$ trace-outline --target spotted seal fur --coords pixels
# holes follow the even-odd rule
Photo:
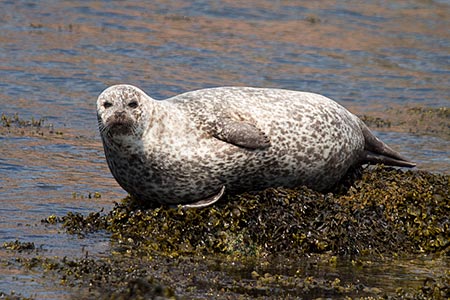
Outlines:
[[[194,207],[208,205],[218,200],[226,190],[231,193],[261,189],[272,186],[290,187],[304,185],[319,191],[327,190],[337,183],[350,167],[368,163],[377,163],[405,167],[415,166],[372,134],[362,121],[333,100],[317,94],[289,90],[245,87],[224,87],[205,89],[184,93],[162,101],[154,100],[137,87],[123,84],[109,87],[97,99],[97,113],[100,132],[108,165],[114,177],[121,186],[134,197],[148,203],[159,203],[172,205],[181,204]]]

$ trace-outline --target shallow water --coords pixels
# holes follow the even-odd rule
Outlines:
[[[83,256],[86,249],[92,255],[101,255],[110,251],[107,237],[95,236],[83,239],[57,232],[55,228],[41,224],[40,220],[52,214],[61,216],[70,211],[84,213],[111,208],[113,203],[126,195],[112,178],[106,165],[97,129],[95,110],[95,99],[106,86],[118,83],[130,83],[140,87],[155,98],[162,99],[185,91],[212,86],[239,85],[283,88],[316,92],[329,96],[353,111],[368,115],[391,106],[402,107],[450,107],[450,4],[446,1],[319,1],[305,1],[299,4],[289,1],[248,1],[242,4],[231,1],[153,1],[147,4],[140,1],[47,1],[34,2],[24,1],[0,1],[0,113],[10,116],[16,113],[25,120],[45,118],[45,123],[64,134],[45,133],[43,137],[17,128],[0,129],[0,243],[17,239],[34,243],[51,256]],[[419,164],[421,169],[448,174],[450,170],[450,139],[448,135],[431,136],[388,131],[377,132],[381,138]],[[40,298],[64,298],[68,296],[62,287],[41,288],[50,286],[36,274],[30,275],[19,268],[12,270],[0,264],[0,293],[14,291]],[[7,260],[12,254],[0,249],[0,258]],[[101,192],[102,198],[88,198],[93,192]]]

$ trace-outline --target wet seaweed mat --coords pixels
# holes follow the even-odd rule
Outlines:
[[[70,214],[60,219],[68,232],[81,234],[102,229],[112,232],[112,239],[131,251],[150,256],[157,255],[172,257],[187,255],[223,254],[261,257],[282,252],[294,255],[331,252],[335,255],[383,254],[437,252],[449,255],[449,225],[450,205],[449,196],[450,176],[418,171],[406,171],[379,167],[372,170],[366,170],[361,178],[343,194],[322,194],[303,187],[295,189],[272,188],[256,193],[249,193],[232,196],[215,206],[204,209],[191,209],[158,207],[153,209],[143,209],[129,197],[107,214],[95,213],[85,216],[78,214]]]
[[[450,291],[448,270],[445,274],[445,259],[433,258],[422,266],[434,269],[433,276],[429,275],[408,286],[400,281],[398,286],[392,287],[391,279],[399,280],[392,273],[387,281],[380,278],[380,273],[388,271],[390,266],[385,262],[380,262],[373,258],[348,261],[344,259],[325,255],[314,255],[301,259],[279,257],[273,260],[230,259],[207,257],[180,257],[176,259],[158,258],[153,259],[113,255],[112,257],[99,259],[87,258],[78,260],[41,258],[21,259],[21,263],[26,267],[37,272],[43,272],[49,279],[52,274],[58,277],[66,290],[72,289],[74,299],[252,299],[311,299],[323,297],[330,297],[337,299],[447,299]],[[416,268],[415,261],[408,266],[410,271]],[[396,264],[403,261],[393,260],[388,263]]]
[[[72,285],[90,283],[89,295],[115,299],[161,296],[168,297],[182,296],[212,298],[218,295],[235,297],[239,295],[264,298],[276,295],[286,297],[385,297],[416,299],[435,297],[444,299],[450,292],[448,265],[449,248],[450,176],[433,174],[421,171],[405,171],[389,168],[377,167],[364,170],[361,178],[343,192],[323,194],[301,187],[294,189],[273,188],[258,192],[231,196],[214,206],[203,209],[165,208],[143,209],[129,197],[116,204],[113,211],[92,213],[86,216],[70,213],[63,217],[52,216],[42,221],[53,224],[61,223],[67,232],[87,238],[99,230],[110,232],[113,250],[110,257],[101,259],[89,258],[71,261],[67,260],[45,263],[58,271],[64,283]],[[354,268],[364,268],[381,259],[422,254],[433,255],[431,262],[434,266],[434,276],[424,278],[412,291],[401,289],[388,290],[369,280],[363,284],[362,279],[348,278],[335,266],[346,260]]]
[[[49,226],[61,226],[66,232],[88,239],[99,232],[108,232],[111,237],[111,252],[104,257],[90,257],[88,253],[81,259],[41,257],[41,250],[28,242],[14,241],[2,245],[5,249],[36,254],[16,258],[15,262],[32,271],[55,276],[63,286],[74,289],[75,297],[110,299],[201,298],[205,299],[247,297],[256,298],[304,298],[329,297],[337,298],[446,299],[450,292],[449,252],[450,176],[418,171],[405,171],[380,166],[365,169],[360,177],[349,187],[342,187],[334,193],[323,194],[301,187],[294,189],[272,188],[263,191],[230,196],[214,206],[201,209],[190,209],[161,207],[144,209],[131,198],[126,198],[109,212],[98,211],[85,215],[71,213],[61,217],[52,215],[42,221]],[[392,284],[392,276],[384,280],[379,275],[391,272],[400,267],[399,278],[412,271],[409,283]]]
[[[381,111],[372,115],[363,115],[359,117],[369,126],[378,130],[385,128],[387,128],[392,131],[407,132],[417,134],[422,134],[438,136],[447,141],[450,137],[450,107],[443,107],[435,108],[415,106],[416,107],[402,107],[397,108],[391,107]]]

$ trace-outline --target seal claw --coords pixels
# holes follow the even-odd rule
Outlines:
[[[222,186],[222,187],[218,193],[211,196],[207,198],[191,203],[182,205],[183,208],[203,208],[211,205],[217,202],[223,195],[225,191],[225,186]]]

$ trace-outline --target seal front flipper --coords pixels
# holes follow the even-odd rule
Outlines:
[[[219,200],[223,195],[225,190],[225,186],[222,186],[221,190],[218,193],[211,196],[207,198],[191,203],[182,205],[183,208],[201,208],[209,206],[213,204]]]
[[[216,138],[228,143],[233,144],[237,146],[254,150],[255,149],[264,149],[270,147],[270,139],[266,136],[264,132],[251,123],[244,121],[237,121],[230,118],[221,118],[216,121],[213,127],[213,136]]]

